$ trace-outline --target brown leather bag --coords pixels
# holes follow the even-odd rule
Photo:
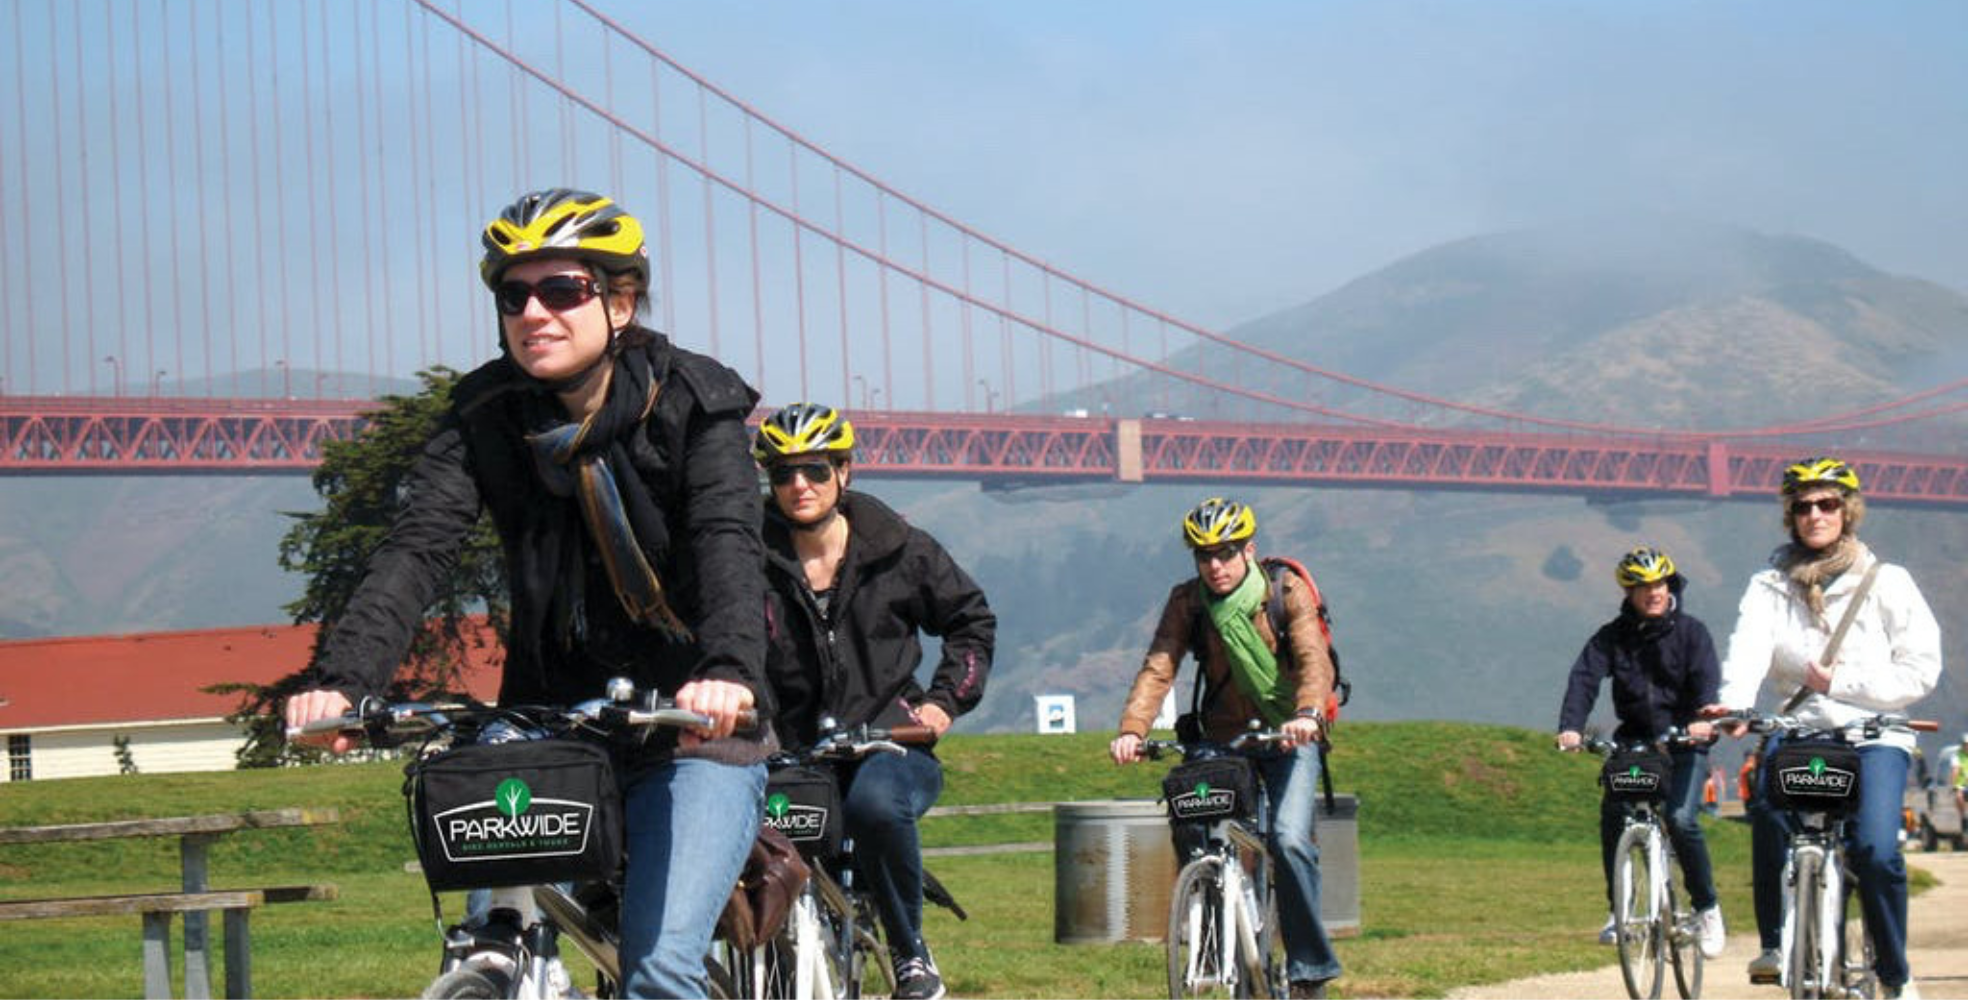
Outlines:
[[[761,825],[753,843],[739,881],[733,889],[719,922],[719,934],[739,950],[748,950],[777,934],[810,875],[810,869],[793,844],[786,836],[770,826]]]

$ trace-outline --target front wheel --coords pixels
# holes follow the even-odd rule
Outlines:
[[[1845,903],[1842,918],[1842,946],[1840,956],[1840,969],[1842,984],[1847,997],[1871,998],[1878,994],[1875,968],[1876,954],[1854,883],[1848,880],[1844,888]]]
[[[1793,866],[1794,887],[1790,917],[1792,929],[1787,969],[1789,996],[1796,1000],[1822,997],[1825,991],[1819,979],[1819,971],[1823,966],[1821,955],[1824,945],[1820,923],[1822,890],[1822,856],[1805,850],[1795,856]]]
[[[1699,915],[1690,908],[1681,907],[1671,877],[1666,882],[1663,912],[1671,915],[1672,922],[1667,931],[1669,943],[1668,957],[1671,961],[1678,994],[1684,1000],[1695,1000],[1701,996],[1704,956],[1700,946],[1701,928]],[[1676,868],[1671,854],[1663,867],[1670,873]]]
[[[511,980],[503,970],[466,965],[440,975],[422,993],[423,1000],[501,1000],[511,995]]]
[[[1233,996],[1236,976],[1234,969],[1225,968],[1226,947],[1222,932],[1221,859],[1205,856],[1188,863],[1179,872],[1172,895],[1166,940],[1169,995],[1174,1000],[1191,997]]]
[[[1613,873],[1615,932],[1623,979],[1630,998],[1660,998],[1665,958],[1656,881],[1667,874],[1656,870],[1658,856],[1651,842],[1653,831],[1643,826],[1630,826],[1623,832],[1616,848]]]

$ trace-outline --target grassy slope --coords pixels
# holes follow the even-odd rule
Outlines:
[[[1604,912],[1594,838],[1596,809],[1591,761],[1550,752],[1547,736],[1525,730],[1445,723],[1347,725],[1333,765],[1340,790],[1360,795],[1363,933],[1338,945],[1349,972],[1344,994],[1435,996],[1456,985],[1597,964],[1610,957],[1590,940]],[[231,836],[213,848],[213,878],[219,885],[335,881],[343,891],[338,903],[268,908],[255,917],[255,987],[262,996],[397,996],[428,978],[437,955],[426,893],[403,865],[414,855],[405,834],[398,765],[374,763],[279,771],[121,777],[0,786],[0,825],[40,824],[297,805],[335,805],[346,822],[330,829]],[[933,866],[974,914],[964,925],[936,911],[928,927],[956,994],[970,996],[1139,996],[1161,992],[1162,951],[1154,945],[1064,946],[1052,943],[1053,857],[1039,853],[938,858]],[[945,742],[946,804],[1152,797],[1162,765],[1120,770],[1104,760],[1105,733],[1065,737],[959,736]],[[0,996],[129,996],[139,990],[136,919],[19,922],[0,935]],[[177,878],[176,842],[0,848],[0,895],[11,897],[167,889]],[[1051,840],[1052,818],[1038,815],[932,819],[923,828],[928,845]],[[1710,827],[1726,909],[1747,922],[1747,835],[1737,823]]]

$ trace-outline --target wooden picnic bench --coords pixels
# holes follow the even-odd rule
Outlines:
[[[245,830],[303,827],[339,822],[335,809],[289,808],[209,815],[0,829],[0,845],[83,842],[122,838],[174,836],[179,837],[183,891],[0,901],[0,921],[137,914],[142,917],[142,955],[145,998],[167,998],[172,995],[170,925],[173,914],[184,914],[184,996],[210,998],[211,986],[208,913],[216,910],[224,915],[225,997],[251,996],[249,913],[266,904],[336,899],[339,891],[333,884],[211,889],[208,878],[208,849],[219,837]]]

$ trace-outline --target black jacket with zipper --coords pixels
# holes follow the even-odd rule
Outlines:
[[[666,522],[668,539],[639,539],[676,612],[695,634],[690,642],[672,640],[628,620],[584,535],[586,611],[581,640],[571,648],[547,633],[510,636],[498,700],[502,705],[565,704],[602,696],[605,679],[618,673],[670,696],[686,681],[703,678],[732,681],[752,687],[762,709],[770,706],[764,686],[757,478],[743,421],[758,396],[737,374],[711,358],[675,346],[659,333],[645,349],[663,386],[657,405],[628,441],[631,463]],[[345,611],[326,633],[316,667],[321,686],[342,690],[352,698],[382,693],[400,663],[440,580],[484,507],[489,513],[505,548],[514,623],[530,621],[551,594],[531,592],[511,567],[525,520],[562,501],[550,495],[524,437],[523,396],[549,391],[503,355],[464,376],[453,389],[450,407],[404,482],[406,501]]]
[[[1621,742],[1653,740],[1674,726],[1685,727],[1697,718],[1699,708],[1717,702],[1720,674],[1719,661],[1711,635],[1702,621],[1679,610],[1678,589],[1673,607],[1661,618],[1647,619],[1623,601],[1619,616],[1601,627],[1586,644],[1571,668],[1558,731],[1581,731],[1590,716],[1601,682],[1611,678],[1614,710],[1620,722],[1614,737]]]
[[[869,495],[847,491],[840,504],[851,533],[826,614],[822,612],[793,546],[791,529],[769,497],[765,502],[768,652],[766,671],[777,706],[775,724],[780,742],[796,747],[812,744],[823,715],[846,727],[867,723],[884,729],[913,722],[915,706],[933,702],[954,718],[975,707],[983,694],[994,648],[996,619],[979,587],[936,540]],[[919,632],[942,637],[942,656],[925,691],[915,676],[922,657]]]

